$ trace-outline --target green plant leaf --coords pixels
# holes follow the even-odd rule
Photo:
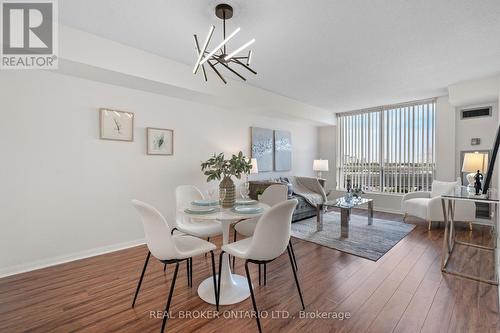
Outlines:
[[[230,159],[225,159],[224,153],[215,154],[210,158],[206,161],[201,163],[201,169],[204,173],[207,177],[208,175],[207,182],[214,180],[220,180],[222,176],[227,177],[235,176],[236,178],[241,179],[242,174],[248,174],[251,169],[251,160],[248,158],[241,151],[236,155],[232,155]]]

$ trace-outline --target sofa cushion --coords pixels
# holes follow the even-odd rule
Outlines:
[[[407,214],[418,217],[422,219],[428,219],[428,206],[431,199],[429,198],[415,198],[404,201],[403,205],[404,205],[403,209]]]
[[[457,184],[457,182],[449,182],[437,181],[433,181],[432,185],[431,196],[431,197],[435,197],[440,196],[449,192],[452,191]]]
[[[298,203],[292,217],[292,222],[295,222],[303,219],[308,218],[315,216],[316,216],[316,208],[312,206],[302,197],[297,195],[293,195],[292,198],[298,199]]]

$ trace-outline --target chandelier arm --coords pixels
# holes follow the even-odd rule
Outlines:
[[[219,62],[230,71],[236,75],[244,81],[246,81],[246,78],[241,75],[237,72],[231,68],[226,64],[222,62]]]
[[[251,40],[240,47],[224,57],[225,62],[226,61],[228,61],[231,59],[243,50],[251,45],[255,42],[255,39],[253,39]]]
[[[200,67],[200,63],[204,54],[204,53],[207,48],[213,33],[215,26],[212,25],[209,29],[209,31],[207,37],[203,46],[201,50],[202,50],[199,54],[197,61],[193,70],[193,74],[196,74],[199,67]]]
[[[204,65],[200,66],[202,67],[202,70],[205,81],[207,82],[208,80],[206,72]]]
[[[227,84],[227,82],[224,78],[220,73],[210,61],[207,61],[207,62],[209,65],[219,77],[224,83],[225,84]]]
[[[204,65],[200,66],[202,67],[202,70],[205,81],[207,82],[208,80],[206,72]]]
[[[252,50],[249,50],[248,52],[246,64],[248,66],[250,66],[252,54]]]
[[[249,71],[256,75],[258,73],[252,69],[248,66],[237,59],[233,59],[235,58],[231,59],[231,61],[240,65],[247,69]]]
[[[227,37],[220,43],[216,46],[214,50],[212,51],[199,62],[199,64],[202,64],[206,62],[211,57],[222,47],[238,33],[241,29],[239,27],[235,30]]]
[[[196,33],[194,36],[194,38],[196,47],[197,53],[198,51],[198,56],[199,56],[201,52],[200,49],[199,44]],[[204,65],[201,65],[204,78],[206,82],[208,81],[206,71]]]
[[[223,10],[223,39],[226,39],[226,12],[227,11]],[[226,46],[224,43],[223,50],[223,54],[226,54]]]

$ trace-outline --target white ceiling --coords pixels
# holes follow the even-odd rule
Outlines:
[[[337,112],[443,95],[448,85],[461,81],[500,73],[500,0],[292,0],[230,0],[226,1],[202,0],[65,0],[59,2],[60,19],[63,24],[191,65],[196,61],[192,35],[196,32],[203,41],[211,24],[217,25],[211,46],[221,40],[221,21],[214,16],[213,9],[221,1],[235,6],[235,16],[228,22],[227,31],[241,27],[241,32],[228,46],[233,49],[254,37],[257,42],[251,47],[254,51],[253,66],[260,73],[255,77],[243,71],[250,84],[313,105]],[[210,74],[209,81],[219,79]]]

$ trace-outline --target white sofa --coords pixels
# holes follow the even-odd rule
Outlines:
[[[440,196],[454,190],[454,189],[458,182],[453,182],[433,181],[431,192],[414,192],[404,195],[402,199],[402,210],[405,214],[404,221],[408,215],[414,216],[428,221],[428,229],[430,230],[433,221],[443,221],[444,219],[442,205]],[[474,202],[456,201],[454,216],[455,221],[469,222],[469,228],[473,228],[471,222],[475,220],[476,208]]]

